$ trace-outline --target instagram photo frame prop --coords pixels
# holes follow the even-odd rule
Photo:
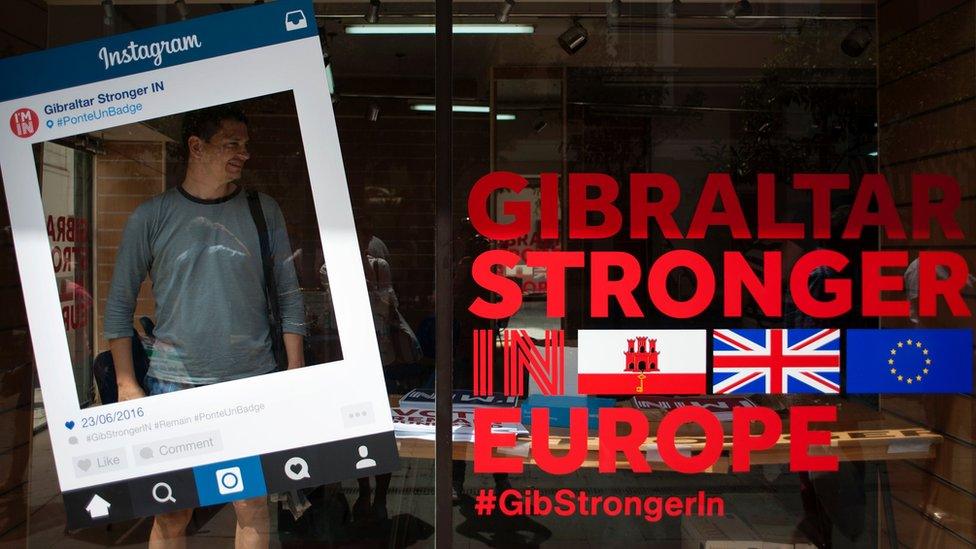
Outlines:
[[[390,472],[400,466],[339,143],[311,1],[280,0],[228,12],[1,60],[0,113],[9,118],[9,129],[0,132],[0,163],[33,346],[60,486],[63,493],[69,528],[78,528]],[[35,144],[281,92],[293,94],[324,255],[342,354],[341,360],[82,410],[76,391],[32,148]]]

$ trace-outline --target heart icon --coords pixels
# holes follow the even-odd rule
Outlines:
[[[308,472],[308,462],[300,457],[296,456],[289,459],[284,465],[284,473],[290,480],[297,481],[311,477]]]
[[[80,459],[77,461],[77,465],[82,471],[86,471],[90,468],[91,464],[91,463],[90,459],[85,458],[87,459]]]
[[[70,421],[66,421],[65,424],[66,428],[70,430],[75,426],[75,422],[72,420],[68,420]]]

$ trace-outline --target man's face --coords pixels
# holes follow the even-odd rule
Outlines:
[[[220,128],[209,140],[205,141],[197,137],[190,137],[191,157],[215,182],[228,183],[236,180],[241,177],[244,165],[250,157],[247,146],[249,140],[247,126],[238,120],[225,120],[221,122]]]

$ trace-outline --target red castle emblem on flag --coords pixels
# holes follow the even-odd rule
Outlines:
[[[656,348],[657,340],[639,336],[634,339],[627,339],[628,346],[628,350],[624,352],[626,361],[625,366],[625,371],[629,373],[637,373],[638,384],[634,389],[634,393],[644,393],[644,386],[645,372],[655,372],[659,371],[658,357],[659,353]]]
[[[624,352],[626,360],[625,371],[630,372],[640,372],[659,371],[658,360],[659,353],[656,348],[657,340],[646,337],[638,337],[635,339],[627,339],[628,346],[628,350]],[[635,350],[635,340],[637,345]]]

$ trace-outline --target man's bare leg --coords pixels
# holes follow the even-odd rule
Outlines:
[[[237,523],[235,545],[235,549],[266,549],[269,545],[269,539],[270,521],[267,497],[260,497],[245,500],[235,501],[234,505],[237,517]]]
[[[185,531],[192,515],[192,509],[185,509],[155,516],[148,545],[150,549],[184,549],[186,546],[186,535]]]

